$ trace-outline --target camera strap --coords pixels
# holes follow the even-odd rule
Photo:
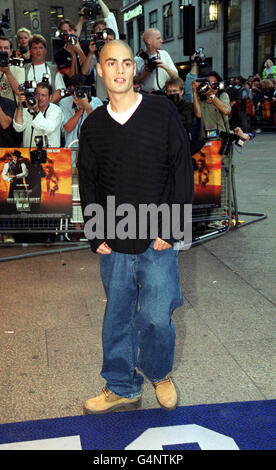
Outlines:
[[[32,146],[32,140],[33,136],[34,128],[35,127],[31,126],[31,132],[29,148],[30,150]],[[45,142],[45,147],[48,147],[48,138],[45,134],[44,136]],[[44,118],[46,118],[46,115],[50,105],[48,103],[48,107],[46,109],[43,114]],[[35,119],[36,115],[33,114],[32,117],[33,115],[33,120]]]
[[[158,73],[159,71],[157,66],[155,70],[156,76],[156,82],[159,89],[159,90],[163,90],[162,89],[160,86]],[[157,60],[161,60],[161,58],[159,50],[157,50],[156,55]]]
[[[83,120],[83,114],[85,113],[83,113],[80,118],[78,123],[77,134],[77,135],[78,140],[80,136],[80,132]]]

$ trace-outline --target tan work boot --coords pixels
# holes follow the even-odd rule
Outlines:
[[[152,384],[155,389],[156,397],[161,407],[162,407],[168,411],[172,411],[176,408],[178,399],[176,390],[174,386],[174,385],[169,377],[167,377],[162,380],[158,382],[152,382]]]
[[[110,412],[116,410],[127,410],[134,409],[139,407],[141,403],[141,397],[139,397],[132,399],[127,398],[118,396],[109,391],[105,386],[102,391],[101,395],[97,396],[86,401],[84,405],[84,414],[98,414]]]

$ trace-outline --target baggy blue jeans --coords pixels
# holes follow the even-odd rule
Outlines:
[[[113,252],[109,255],[101,255],[101,274],[107,300],[102,332],[103,352],[103,364],[101,374],[106,380],[106,385],[109,390],[117,395],[129,398],[135,398],[141,395],[141,389],[144,379],[137,369],[141,371],[150,381],[156,382],[166,377],[173,367],[175,342],[175,328],[172,321],[172,313],[184,303],[179,283],[178,268],[178,251],[172,248],[160,251],[153,250],[153,241],[144,253],[135,255]]]

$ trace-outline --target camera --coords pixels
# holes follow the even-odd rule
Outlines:
[[[25,47],[20,46],[19,49],[21,55],[22,55],[28,52],[28,49]]]
[[[9,61],[10,64],[22,68],[24,67],[24,60],[25,59],[21,58],[12,57]]]
[[[89,20],[95,21],[96,17],[102,13],[102,10],[99,4],[98,4],[96,0],[84,0],[82,8],[84,7],[85,8],[84,13],[84,17]]]
[[[137,52],[137,54],[136,55],[144,60],[146,66],[150,71],[150,72],[154,71],[157,67],[157,57],[150,57],[146,52],[141,49]]]
[[[32,107],[36,105],[37,101],[36,102],[35,92],[30,90],[34,90],[35,89],[37,85],[36,81],[32,80],[34,81],[26,81],[18,87],[20,92],[23,92],[26,98],[26,102]],[[22,103],[25,108],[27,107],[26,103]]]
[[[194,60],[197,64],[204,65],[205,65],[205,61],[204,63],[205,57],[206,57],[204,53],[203,54],[204,47],[199,47],[195,52],[196,56]]]
[[[60,94],[61,98],[64,98],[72,95],[72,91],[69,89],[62,88],[61,90],[60,88]]]
[[[36,150],[30,151],[30,156],[31,162],[32,164],[37,163],[38,163],[42,164],[47,162],[47,151],[42,148],[43,146],[43,136],[36,136],[35,139],[35,141],[37,148]]]
[[[180,95],[177,93],[173,94],[166,94],[167,98],[171,101],[176,105],[180,102]]]
[[[106,31],[104,30],[105,31],[100,31],[91,35],[90,41],[95,44],[98,51],[102,49],[102,48],[105,44],[105,40],[107,39],[108,35]]]
[[[8,67],[9,64],[17,66],[21,68],[24,67],[24,59],[22,58],[18,58],[14,57],[10,58],[9,59],[8,52],[4,51],[0,51],[0,67]]]
[[[222,140],[221,149],[220,147],[219,154],[222,155],[229,155],[232,147],[233,142],[234,143],[240,147],[242,147],[244,143],[243,139],[237,135],[233,133],[229,133],[222,131],[218,134]]]
[[[76,86],[73,92],[71,93],[79,99],[84,99],[86,94],[89,102],[90,101],[92,96],[92,93],[91,86]]]
[[[205,96],[208,91],[211,90],[218,90],[220,91],[225,89],[225,85],[224,82],[215,82],[211,83],[205,78],[199,79],[197,77],[196,81],[200,82],[200,84],[197,89],[198,94],[202,96]]]
[[[57,32],[56,30],[55,37],[57,38],[65,41],[66,44],[71,44],[69,45],[75,46],[76,45],[78,41],[78,37],[77,36],[73,34],[69,34],[59,30]]]
[[[43,73],[42,82],[43,83],[48,83],[49,85],[49,81],[50,75],[47,73]]]

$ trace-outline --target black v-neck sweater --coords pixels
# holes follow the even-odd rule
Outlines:
[[[158,96],[144,95],[141,103],[135,112],[125,124],[121,125],[110,116],[105,106],[100,107],[88,116],[82,126],[80,138],[78,165],[80,194],[83,213],[88,205],[93,203],[99,204],[103,209],[105,217],[112,217],[111,212],[107,213],[106,200],[107,196],[114,196],[116,209],[121,204],[128,203],[137,209],[137,225],[140,204],[154,204],[158,206],[163,203],[172,204],[191,204],[193,197],[193,177],[192,162],[188,138],[178,115],[175,105],[166,98]],[[122,239],[107,233],[107,220],[105,226],[104,235],[89,241],[94,252],[104,240],[115,251],[126,253],[136,254],[144,252],[151,241],[150,234],[146,239],[139,237],[138,225],[135,239],[130,238]],[[171,243],[176,241],[171,232],[165,240]],[[85,222],[94,217],[96,213],[84,217]],[[121,213],[121,217],[116,217],[116,223],[123,218]]]

